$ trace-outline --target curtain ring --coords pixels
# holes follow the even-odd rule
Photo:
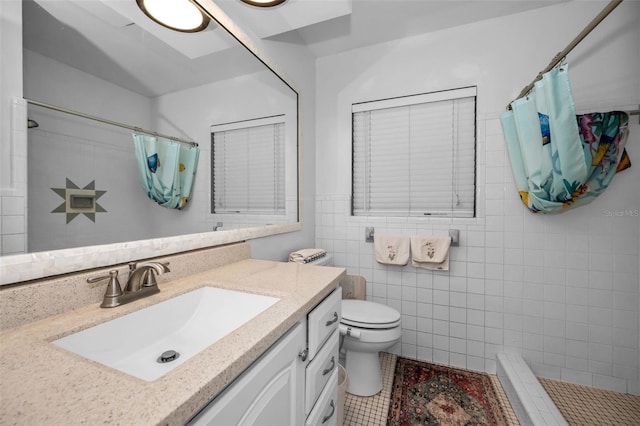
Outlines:
[[[565,56],[561,58],[557,66],[558,67],[560,71],[565,71],[566,60],[566,56]]]

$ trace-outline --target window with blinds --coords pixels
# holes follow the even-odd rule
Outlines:
[[[356,104],[352,106],[353,153],[352,178],[352,215],[389,216],[436,216],[469,218],[475,216],[475,119],[476,87],[466,88]]]
[[[285,131],[284,116],[277,116],[211,127],[212,147],[211,151],[212,177],[212,213],[230,213],[272,215],[285,215]]]

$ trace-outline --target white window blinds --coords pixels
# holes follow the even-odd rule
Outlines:
[[[212,126],[212,213],[272,214],[271,215],[285,214],[285,157],[284,153],[285,127],[282,116],[278,116],[228,125]]]
[[[352,199],[353,215],[475,217],[475,103],[476,89],[475,87],[352,105],[353,131],[353,154]]]

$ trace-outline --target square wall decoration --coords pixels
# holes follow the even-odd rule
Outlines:
[[[67,224],[80,214],[84,214],[88,218],[95,223],[95,215],[99,212],[107,212],[104,208],[96,202],[98,199],[108,191],[95,189],[95,180],[92,181],[82,189],[68,178],[66,178],[66,186],[63,188],[50,188],[57,194],[63,198],[65,201],[50,213],[66,213],[66,222]]]

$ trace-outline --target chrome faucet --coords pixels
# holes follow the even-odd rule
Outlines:
[[[168,263],[151,262],[147,262],[139,264],[135,262],[129,262],[129,268],[130,272],[124,290],[122,289],[118,280],[118,270],[111,270],[108,275],[88,278],[87,282],[92,283],[106,279],[110,279],[101,306],[102,308],[110,308],[125,304],[156,293],[160,292],[155,278],[155,274],[160,275],[171,271],[168,267]]]

